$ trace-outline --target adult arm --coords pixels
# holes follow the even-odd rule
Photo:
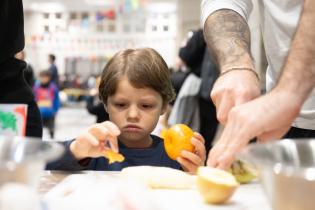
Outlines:
[[[291,45],[291,49],[288,56],[281,75],[276,90],[283,90],[288,93],[295,95],[297,101],[299,106],[301,106],[314,87],[315,83],[315,30],[313,30],[315,27],[315,1],[309,0],[305,0],[301,16],[297,30]]]
[[[214,0],[210,1],[205,0],[202,4],[202,13],[204,22],[204,31],[205,37],[208,47],[216,62],[222,74],[223,73],[233,68],[248,69],[254,69],[254,66],[250,51],[250,31],[247,22],[248,17],[252,9],[252,4],[250,0]],[[220,122],[224,124],[226,123],[229,111],[233,107],[251,100],[259,96],[260,92],[259,82],[256,77],[255,73],[245,70],[243,71],[239,70],[229,72],[219,77],[216,82],[211,92],[211,97],[217,109],[217,117]]]
[[[208,165],[226,169],[231,163],[236,153],[247,144],[250,139],[257,136],[258,140],[265,142],[274,139],[279,139],[288,131],[293,121],[297,117],[302,106],[307,97],[315,86],[315,31],[309,29],[315,28],[315,1],[309,0],[305,0],[301,17],[292,43],[291,48],[279,80],[275,88],[269,93],[264,96],[243,105],[234,108],[230,111],[227,124],[218,142],[209,154]]]

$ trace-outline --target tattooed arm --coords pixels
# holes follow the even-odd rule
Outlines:
[[[254,100],[232,108],[228,117],[228,121],[220,138],[209,154],[207,165],[220,168],[228,168],[237,152],[248,143],[251,138],[257,137],[258,141],[264,142],[282,138],[285,133],[289,130],[292,123],[298,115],[303,103],[312,90],[314,90],[315,82],[315,30],[309,30],[315,28],[315,0],[305,0],[302,14],[293,41],[291,45],[289,54],[278,82],[274,89],[267,94]]]
[[[204,30],[205,37],[208,47],[215,57],[216,61],[220,68],[222,74],[232,68],[249,69],[254,69],[253,61],[250,52],[250,33],[248,25],[243,17],[233,10],[223,9],[211,14],[206,20]],[[228,114],[232,107],[244,103],[257,97],[260,95],[259,81],[257,79],[255,74],[250,71],[231,71],[218,78],[211,92],[211,97],[217,108],[217,118],[221,123],[225,124],[228,118]]]
[[[219,65],[222,73],[230,68],[237,67],[254,68],[254,67],[250,52],[250,33],[248,25],[245,21],[244,18],[234,11],[232,10],[222,9],[224,10],[219,10],[208,17],[205,24],[205,28],[204,32],[206,41],[210,50],[214,55],[216,60]]]

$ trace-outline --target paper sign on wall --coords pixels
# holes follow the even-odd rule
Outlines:
[[[25,104],[0,104],[0,135],[13,136],[25,136],[26,125],[27,113],[27,105]]]

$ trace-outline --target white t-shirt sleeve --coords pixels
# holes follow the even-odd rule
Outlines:
[[[218,10],[223,9],[228,9],[233,10],[239,14],[247,21],[253,7],[252,0],[202,0],[201,7],[201,13],[202,25],[204,26],[206,20],[209,15]]]

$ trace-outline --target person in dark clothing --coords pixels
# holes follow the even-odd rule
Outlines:
[[[204,30],[200,29],[198,30],[193,32],[193,34],[187,42],[186,45],[180,48],[178,56],[190,70],[190,72],[194,73],[196,76],[200,77],[201,73],[201,68],[205,51],[206,47],[206,44],[203,35],[203,31]]]
[[[188,75],[188,72],[184,72],[184,71],[179,70],[176,72],[172,73],[171,77],[171,81],[175,91],[175,92],[177,96],[179,92],[181,87],[183,84]]]
[[[219,71],[206,47],[206,43],[203,34],[203,30],[199,29],[193,33],[192,37],[187,41],[186,45],[179,50],[179,57],[190,70],[193,73],[197,76],[201,78],[201,85],[199,93],[200,124],[200,131],[201,135],[205,138],[205,144],[207,153],[211,149],[213,140],[215,136],[218,125],[218,121],[216,117],[216,111],[215,106],[212,101],[209,95],[213,85],[219,74]]]
[[[212,100],[209,95],[209,91],[211,91],[214,84],[219,75],[219,70],[214,62],[210,53],[207,47],[205,50],[201,68],[201,85],[199,93],[200,120],[200,132],[206,140],[205,144],[207,152],[207,154],[212,147],[213,138],[215,138],[216,132],[219,125],[219,121],[217,119],[217,115],[216,108]]]
[[[22,0],[0,0],[0,23],[1,27],[0,40],[0,103],[13,104],[19,103],[28,105],[26,132],[26,136],[38,137],[42,138],[42,126],[40,114],[33,95],[32,90],[26,82],[24,78],[23,71],[26,67],[26,62],[19,60],[14,57],[15,54],[23,50],[24,46],[24,30],[23,7]]]
[[[50,71],[51,75],[51,81],[53,81],[58,88],[59,86],[59,76],[57,66],[56,67],[55,62],[56,58],[55,55],[51,54],[49,54],[49,58],[48,60],[50,64],[50,66],[48,70]]]
[[[109,120],[109,116],[104,107],[104,105],[103,103],[99,101],[100,102],[95,102],[95,96],[89,96],[86,101],[87,104],[86,107],[89,113],[95,115],[96,117],[96,123],[100,123]]]
[[[33,87],[35,83],[35,80],[34,71],[32,67],[29,63],[26,63],[26,68],[24,70],[24,77],[27,83],[30,87]],[[24,51],[20,51],[22,52],[18,52],[15,56],[15,58],[19,59],[20,60],[25,61],[25,55]]]
[[[100,81],[100,77],[99,76],[96,80],[96,88],[91,89],[90,94],[91,95],[87,97],[86,102],[86,107],[89,113],[95,115],[97,119],[96,120],[97,123],[103,122],[109,120],[109,116],[105,109],[104,105],[99,99],[99,95],[98,90]]]
[[[195,132],[191,140],[195,148],[194,152],[183,151],[181,155],[176,161],[169,158],[166,153],[162,139],[151,134],[158,122],[159,118],[165,111],[168,104],[174,97],[174,92],[169,77],[170,73],[164,60],[155,50],[148,48],[141,48],[139,49],[128,49],[117,53],[107,64],[102,74],[99,89],[100,98],[105,105],[111,121],[107,121],[93,126],[72,141],[64,143],[66,148],[66,152],[62,159],[54,163],[48,165],[47,169],[66,170],[120,170],[126,167],[144,165],[171,167],[171,168],[180,169],[194,173],[200,165],[204,165],[206,155],[203,136]],[[104,157],[107,150],[119,151],[124,155],[125,160],[117,163],[111,164]]]
[[[174,100],[171,102],[170,103],[171,106],[173,106],[176,100],[181,88],[189,74],[189,73],[185,67],[183,62],[178,56],[176,59],[175,65],[176,71],[172,71],[170,77],[172,85],[175,91],[176,97],[175,95],[175,100]]]

